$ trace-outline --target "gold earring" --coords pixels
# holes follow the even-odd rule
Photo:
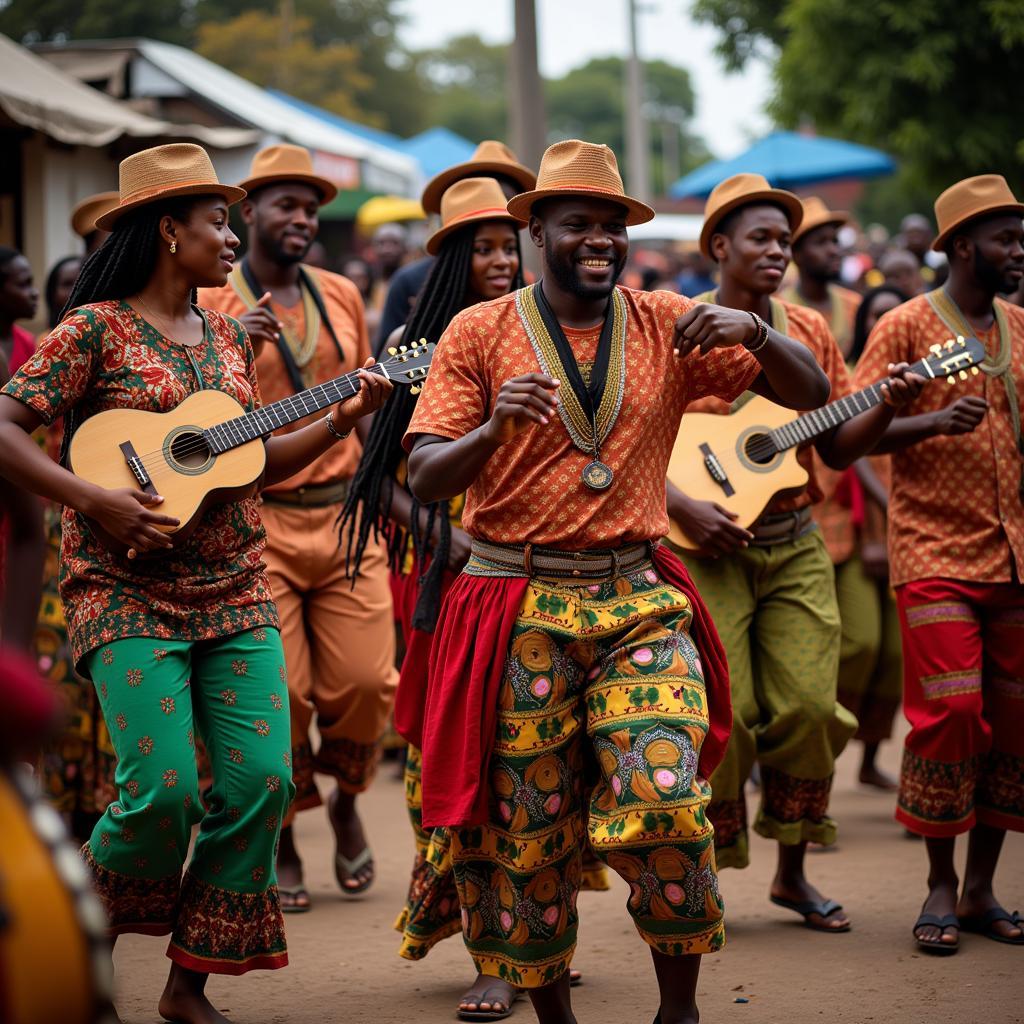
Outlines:
[[[169,250],[172,255],[176,253],[177,247],[176,241],[172,241],[170,245]]]

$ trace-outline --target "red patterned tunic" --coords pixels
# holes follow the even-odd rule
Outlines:
[[[60,595],[66,611],[73,656],[80,668],[83,656],[100,645],[133,636],[188,640],[210,639],[265,625],[278,626],[277,614],[261,558],[265,537],[256,498],[209,507],[187,541],[166,556],[134,562],[110,552],[98,540],[84,517],[65,507],[60,562]],[[250,411],[260,403],[253,354],[245,329],[233,318],[206,310],[207,336],[203,344],[191,350],[203,377],[198,381],[186,349],[167,339],[123,302],[114,300],[81,307],[50,333],[2,391],[32,408],[47,424],[71,411],[79,423],[99,412],[118,407],[166,413],[199,388],[213,388],[231,395]]]

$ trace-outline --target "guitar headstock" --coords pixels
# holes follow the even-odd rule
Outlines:
[[[975,375],[979,373],[978,365],[985,360],[987,354],[984,346],[977,338],[958,336],[954,339],[950,339],[944,344],[935,344],[929,347],[932,355],[921,361],[926,365],[929,375],[935,378],[946,377],[948,384],[954,384],[957,379],[966,380],[969,373]]]
[[[408,345],[388,348],[388,358],[381,360],[381,365],[393,383],[410,386],[414,395],[421,390],[422,382],[426,377],[436,343],[421,339]]]

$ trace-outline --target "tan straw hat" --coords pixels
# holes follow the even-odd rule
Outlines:
[[[314,173],[311,156],[308,150],[300,146],[289,144],[277,144],[258,151],[253,158],[249,176],[238,185],[248,193],[264,186],[281,182],[297,182],[309,185],[321,194],[320,206],[325,205],[336,197],[338,189],[331,181]]]
[[[442,194],[455,182],[464,178],[497,175],[501,175],[514,181],[524,190],[533,188],[537,177],[529,168],[518,162],[516,155],[504,143],[494,140],[484,140],[477,147],[471,159],[465,163],[454,165],[440,172],[425,186],[421,199],[422,206],[427,213],[440,213]]]
[[[116,208],[120,199],[119,193],[115,191],[109,191],[96,194],[85,198],[76,205],[71,214],[71,226],[76,235],[84,239],[97,230],[96,219]]]
[[[191,195],[222,195],[230,205],[242,199],[246,192],[242,189],[220,183],[207,152],[197,144],[177,143],[147,149],[125,158],[119,165],[119,202],[116,207],[96,219],[95,227],[109,231],[123,215],[137,208],[163,199]]]
[[[842,226],[850,222],[850,215],[847,211],[830,210],[821,198],[814,196],[809,196],[802,199],[803,217],[798,229],[794,230],[792,240],[794,245],[809,232],[826,225]]]
[[[473,222],[501,220],[511,224],[518,230],[524,223],[507,212],[505,196],[495,178],[479,177],[462,179],[454,183],[444,192],[441,202],[442,227],[432,234],[425,244],[426,252],[435,256],[446,236]]]
[[[936,200],[934,206],[938,228],[938,233],[930,247],[936,251],[942,251],[946,243],[955,230],[966,222],[982,215],[1003,212],[1024,215],[1024,206],[1012,193],[1004,177],[996,173],[967,178],[947,188]]]
[[[625,194],[615,155],[609,147],[576,140],[568,140],[549,146],[541,160],[536,189],[514,196],[508,203],[509,213],[522,220],[527,220],[534,204],[542,199],[561,196],[580,196],[614,201],[627,208],[626,225],[642,224],[654,218],[655,212],[649,206]]]
[[[791,230],[795,232],[802,222],[804,214],[803,207],[798,197],[791,192],[771,187],[764,175],[745,173],[735,175],[720,183],[710,194],[705,204],[704,223],[700,238],[700,248],[705,257],[711,259],[710,240],[721,220],[728,214],[739,207],[761,202],[781,206],[786,212]]]

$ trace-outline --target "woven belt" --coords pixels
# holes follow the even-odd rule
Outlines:
[[[754,523],[750,529],[754,536],[750,543],[755,546],[768,547],[797,540],[815,528],[810,506],[799,510],[763,516]]]
[[[347,498],[350,481],[346,479],[325,484],[301,487],[290,491],[265,491],[262,495],[263,501],[272,504],[314,508],[325,507],[342,503]]]
[[[479,566],[474,573],[473,560],[490,564],[501,570],[503,574],[573,580],[591,580],[615,578],[650,561],[655,545],[651,542],[624,546],[619,548],[573,552],[532,546],[500,545],[475,539],[472,542],[472,559],[466,571],[476,575],[487,575],[485,566]]]

